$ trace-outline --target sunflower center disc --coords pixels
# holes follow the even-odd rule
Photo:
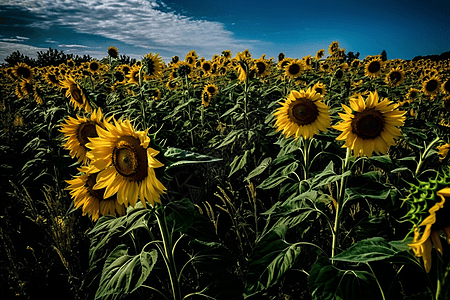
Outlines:
[[[372,108],[356,114],[352,122],[352,128],[354,133],[360,137],[364,139],[373,139],[380,135],[381,131],[383,130],[384,122],[384,118],[380,112]]]
[[[18,75],[24,77],[22,78],[26,78],[30,77],[31,74],[29,69],[28,68],[20,67],[17,69],[17,73]]]
[[[89,141],[88,137],[98,137],[96,130],[96,124],[93,122],[89,122],[85,123],[81,123],[78,129],[78,134],[77,136],[79,141],[82,146],[85,146]]]
[[[371,63],[370,64],[368,68],[369,72],[372,73],[376,73],[380,70],[381,66],[379,62],[377,61],[375,61]]]
[[[265,72],[266,68],[265,64],[263,62],[259,62],[256,64],[257,70],[258,68],[258,73],[261,74]]]
[[[288,111],[290,119],[294,122],[300,125],[306,125],[311,123],[315,121],[318,115],[318,110],[315,104],[311,101],[307,99],[303,98],[291,103],[290,107]]]
[[[123,136],[117,140],[113,150],[112,159],[114,165],[119,173],[126,178],[131,181],[140,181],[147,176],[147,169],[148,165],[147,154],[146,150],[140,144],[140,139],[130,136]]]
[[[396,83],[400,81],[401,79],[401,74],[398,72],[392,72],[389,76],[391,81],[394,83]]]
[[[437,89],[438,84],[436,80],[430,80],[426,85],[426,90],[431,92]]]
[[[79,103],[83,103],[83,101],[81,91],[77,86],[73,85],[71,85],[70,89],[70,93],[72,97],[75,101]]]
[[[289,73],[293,75],[297,75],[295,74],[299,73],[300,69],[300,66],[297,64],[293,64],[289,66]]]

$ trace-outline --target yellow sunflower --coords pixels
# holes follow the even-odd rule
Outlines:
[[[405,72],[399,67],[397,67],[388,72],[385,78],[385,82],[391,87],[396,87],[403,83],[405,78]]]
[[[211,95],[206,91],[204,90],[202,93],[201,97],[203,106],[206,107],[208,107],[210,103],[211,99]]]
[[[206,74],[211,72],[212,67],[212,63],[209,61],[203,61],[201,64],[201,68],[204,73]]]
[[[328,63],[330,62],[325,61],[320,64],[320,71],[324,72],[325,73],[330,73],[332,70],[332,68],[330,64]]]
[[[117,59],[119,56],[119,52],[117,48],[113,46],[109,46],[111,47],[108,47],[107,52],[110,57],[115,58]]]
[[[293,59],[284,67],[285,73],[285,75],[293,79],[300,76],[303,72],[305,68],[304,63],[304,62],[298,59]]]
[[[177,88],[178,87],[178,83],[174,80],[170,80],[166,83],[166,87],[171,91]]]
[[[439,159],[441,162],[447,157],[450,147],[450,144],[448,143],[444,144],[439,146],[437,146]]]
[[[324,56],[325,52],[325,50],[323,49],[319,49],[321,50],[318,50],[314,57],[314,60],[318,61]]]
[[[413,243],[409,244],[417,257],[422,257],[426,271],[429,272],[431,268],[432,260],[432,255],[431,253],[433,245],[442,256],[443,252],[443,249],[440,237],[440,232],[443,232],[446,237],[446,241],[450,243],[450,223],[448,218],[449,210],[449,204],[446,205],[446,201],[450,196],[450,188],[448,187],[437,191],[436,195],[440,197],[441,201],[429,209],[429,216],[423,220],[419,226],[415,228]],[[420,227],[426,226],[421,236]]]
[[[368,77],[374,78],[378,77],[381,75],[384,65],[383,60],[382,62],[381,58],[376,57],[371,59],[365,64],[365,76],[370,76]]]
[[[215,84],[211,83],[212,84],[208,84],[204,87],[203,92],[205,92],[209,93],[211,99],[212,98],[218,93],[218,88]]]
[[[149,146],[150,140],[148,136],[148,129],[144,131],[136,131],[128,119],[124,121],[116,121],[113,117],[114,125],[108,122],[104,123],[106,130],[97,125],[98,137],[90,138],[90,142],[86,144],[87,148],[91,149],[86,156],[91,160],[92,172],[100,172],[92,189],[97,190],[105,188],[104,198],[108,198],[116,194],[118,203],[121,204],[134,206],[139,198],[145,207],[147,201],[153,206],[155,203],[160,202],[160,195],[166,190],[162,183],[156,178],[155,169],[164,166],[155,157],[159,152]]]
[[[393,140],[401,135],[401,130],[396,126],[403,126],[406,119],[404,115],[406,112],[397,110],[397,105],[387,99],[380,99],[376,90],[373,94],[371,91],[365,102],[361,95],[350,98],[350,104],[351,108],[342,103],[345,113],[338,113],[343,121],[332,127],[343,132],[335,139],[345,141],[344,147],[350,148],[356,156],[361,156],[365,155],[370,157],[374,151],[377,153],[387,153],[388,148],[395,143]]]
[[[333,41],[329,46],[328,51],[330,55],[332,55],[339,51],[340,47],[339,48],[339,43],[337,41]]]
[[[58,76],[54,75],[56,74],[50,71],[47,71],[44,76],[44,80],[49,84],[52,86],[56,86],[59,87],[61,83]]]
[[[13,68],[13,72],[16,78],[22,78],[28,81],[31,81],[32,78],[34,73],[32,68],[26,64],[21,62],[20,62]]]
[[[77,109],[83,109],[87,112],[91,112],[91,107],[87,99],[85,94],[78,84],[75,81],[71,75],[65,77],[65,80],[61,81],[60,85],[61,89],[67,89],[66,92],[66,97],[70,98],[70,104],[74,106],[76,110]]]
[[[270,68],[269,61],[265,59],[264,59],[263,55],[260,59],[254,60],[254,64],[256,68],[256,76],[260,77],[264,77],[270,74],[270,71],[269,66]]]
[[[142,60],[142,66],[143,64],[145,74],[147,75],[149,79],[157,79],[162,77],[162,64],[163,66],[162,58],[157,54],[147,53]]]
[[[282,106],[274,113],[276,120],[275,127],[277,127],[276,131],[281,131],[287,137],[294,135],[297,140],[301,135],[305,139],[312,138],[314,134],[319,134],[319,130],[325,132],[327,127],[330,127],[331,121],[329,113],[329,107],[323,103],[321,101],[322,96],[315,92],[311,87],[306,90],[294,91],[296,90],[291,91],[285,102],[279,102]]]
[[[444,81],[444,82],[441,86],[441,92],[444,94],[450,94],[450,78],[449,78]]]
[[[139,77],[140,67],[132,67],[128,74],[126,76],[128,79],[128,83],[133,83],[139,85]],[[141,75],[144,75],[144,71],[143,74]]]
[[[100,68],[101,66],[99,62],[95,60],[92,60],[92,61],[88,63],[88,69],[92,74],[96,73],[100,71]]]
[[[312,88],[315,92],[323,96],[325,96],[327,93],[326,85],[325,84],[321,82],[317,82]]]
[[[439,92],[441,85],[441,83],[439,77],[435,76],[423,81],[422,84],[422,91],[424,94],[430,96],[432,100],[433,99],[436,97],[438,92]]]
[[[406,99],[411,102],[416,99],[421,91],[417,89],[413,88],[410,88],[405,96]]]
[[[77,170],[83,173],[71,180],[65,180],[69,185],[65,190],[69,190],[74,202],[75,209],[82,207],[83,215],[89,214],[93,221],[97,221],[100,215],[124,216],[125,212],[125,205],[121,204],[117,201],[117,197],[112,196],[108,198],[104,198],[105,189],[94,190],[93,187],[95,186],[97,177],[98,177],[99,173],[92,173],[89,166],[83,166]]]
[[[78,116],[75,118],[69,116],[61,126],[60,132],[64,134],[63,140],[64,140],[63,148],[70,151],[70,156],[78,159],[78,163],[87,164],[89,160],[86,155],[89,150],[85,145],[89,142],[89,138],[98,137],[96,126],[100,126],[101,128],[105,128],[103,118],[103,116],[100,107],[92,112],[90,118],[82,117]]]

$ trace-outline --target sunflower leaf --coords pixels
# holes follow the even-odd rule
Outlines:
[[[122,244],[116,247],[110,254],[106,260],[101,277],[99,286],[94,299],[119,299],[131,293],[141,286],[152,270],[157,260],[158,255],[156,248],[148,252],[143,249],[139,255],[128,255],[128,246]]]

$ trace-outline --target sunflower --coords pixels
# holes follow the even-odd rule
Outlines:
[[[256,69],[256,76],[260,77],[264,77],[270,74],[269,65],[268,61],[262,57],[261,58],[254,61],[254,62]]]
[[[386,75],[385,80],[385,81],[391,88],[396,87],[400,85],[404,81],[405,77],[405,72],[399,67],[393,69]]]
[[[76,65],[74,60],[72,59],[68,59],[66,63],[67,67],[71,69],[75,68]]]
[[[39,105],[43,104],[43,92],[39,86],[35,86],[33,96],[37,104]]]
[[[61,146],[65,149],[70,151],[70,156],[78,159],[78,163],[82,163],[84,165],[88,163],[88,159],[86,155],[89,150],[86,145],[91,137],[98,137],[96,126],[100,126],[101,128],[105,128],[103,118],[103,116],[100,107],[92,112],[90,118],[82,117],[78,116],[75,118],[69,116],[61,126],[60,133],[61,131],[64,135],[63,139],[65,143]]]
[[[309,55],[302,58],[303,63],[304,61],[304,67],[305,65],[306,69],[311,69],[312,67],[312,60],[311,55]]]
[[[411,102],[416,99],[421,91],[417,89],[413,88],[410,88],[405,96],[405,98],[409,100]]]
[[[142,64],[144,68],[144,71],[147,75],[149,79],[157,79],[162,77],[162,64],[163,66],[162,58],[157,54],[147,53],[142,60]]]
[[[330,73],[332,70],[331,65],[327,62],[325,61],[320,64],[320,71],[324,72],[325,73]]]
[[[433,245],[442,256],[443,253],[443,249],[440,237],[440,232],[443,232],[448,242],[450,243],[450,231],[449,212],[450,206],[445,202],[450,196],[450,188],[446,187],[436,192],[436,195],[440,197],[441,201],[437,203],[429,209],[429,216],[423,220],[415,230],[413,243],[409,244],[417,257],[422,257],[427,274],[430,271],[432,262],[432,255],[431,253]],[[426,226],[421,236],[420,227]]]
[[[212,67],[212,65],[210,61],[204,61],[203,63],[202,61],[200,68],[201,66],[202,71],[205,73],[209,73],[211,71]]]
[[[383,69],[383,61],[379,58],[376,57],[371,59],[365,64],[365,76],[369,76],[370,77],[375,78],[380,76]]]
[[[139,85],[139,77],[140,67],[132,67],[130,71],[126,76],[128,79],[128,83],[133,83]]]
[[[31,81],[32,78],[34,73],[32,68],[26,64],[21,62],[20,62],[13,68],[13,72],[16,78],[22,78],[28,81]]]
[[[312,88],[315,92],[323,96],[325,96],[327,93],[326,86],[325,84],[321,82],[317,82]]]
[[[206,91],[204,90],[201,95],[202,103],[204,107],[208,107],[210,103],[211,99],[211,95]]]
[[[218,87],[214,84],[208,84],[204,87],[203,92],[205,92],[209,93],[210,97],[210,98],[214,98],[214,97],[218,92]]]
[[[177,82],[174,80],[170,80],[166,83],[166,87],[171,91],[177,88],[178,86]]]
[[[33,95],[34,93],[34,88],[30,81],[29,81],[22,79],[21,79],[19,83],[20,89],[22,93],[23,97],[24,97],[28,95]]]
[[[71,75],[65,77],[65,80],[61,81],[60,85],[61,89],[67,89],[66,93],[66,97],[70,97],[70,104],[74,106],[76,110],[77,109],[83,109],[87,112],[91,112],[91,107],[87,99],[85,94],[78,84],[75,81]]]
[[[435,76],[422,82],[422,90],[421,90],[424,94],[430,96],[432,100],[433,99],[435,98],[440,89],[441,83],[439,77]]]
[[[325,50],[323,49],[319,49],[321,50],[318,50],[314,57],[314,60],[318,61],[324,56],[325,52]]]
[[[439,159],[441,162],[446,158],[450,148],[450,144],[448,143],[446,143],[446,144],[438,146],[437,145]]]
[[[275,127],[277,127],[276,131],[281,131],[287,137],[294,135],[297,140],[301,135],[305,139],[312,138],[314,134],[319,134],[319,130],[325,132],[327,127],[330,127],[331,121],[328,106],[322,103],[321,100],[322,96],[315,92],[311,87],[306,90],[294,91],[296,90],[291,91],[284,103],[280,102],[278,103],[282,105],[274,114],[276,120]]]
[[[351,67],[354,68],[358,68],[360,66],[361,62],[359,59],[353,59],[350,64]]]
[[[230,59],[232,55],[231,51],[230,50],[226,50],[222,52],[222,56],[226,58],[226,59]]]
[[[91,73],[95,74],[96,73],[100,70],[100,63],[98,61],[94,60],[92,60],[92,61],[88,63],[88,69]]]
[[[20,99],[24,97],[24,95],[21,88],[20,83],[18,83],[15,87],[15,95]]]
[[[279,69],[283,69],[284,71],[284,68],[294,59],[288,58],[284,58],[284,59],[278,62],[277,65]]]
[[[83,166],[78,169],[82,174],[71,180],[65,180],[69,185],[65,190],[69,190],[74,202],[75,209],[82,207],[83,215],[89,214],[93,221],[97,221],[100,215],[114,215],[123,216],[125,213],[125,206],[119,203],[115,197],[104,198],[105,189],[95,190],[93,188],[99,173],[91,173],[89,166]]]
[[[164,166],[155,157],[159,152],[149,146],[150,140],[148,136],[148,130],[136,132],[128,119],[124,121],[117,121],[113,118],[115,125],[105,122],[106,130],[97,125],[97,132],[99,137],[90,138],[90,142],[85,146],[92,150],[86,153],[91,162],[93,172],[100,172],[92,189],[97,190],[105,188],[104,197],[109,198],[117,193],[117,200],[119,204],[135,206],[138,199],[146,206],[146,199],[152,206],[159,201],[160,194],[164,193],[165,188],[162,184],[156,177],[154,169]]]
[[[154,100],[160,100],[161,98],[161,93],[160,89],[157,89],[153,91],[152,98]]]
[[[285,73],[285,75],[288,76],[293,79],[300,76],[305,68],[304,66],[304,62],[298,59],[295,59],[291,61],[284,67]]]
[[[332,127],[343,132],[335,139],[345,141],[343,147],[347,147],[354,151],[354,155],[359,156],[365,155],[370,157],[374,151],[377,153],[387,153],[388,148],[395,143],[393,140],[401,135],[401,130],[396,127],[404,125],[405,117],[406,112],[397,110],[397,105],[387,99],[380,99],[376,90],[373,94],[371,91],[365,102],[361,94],[350,98],[350,104],[351,108],[342,103],[345,113],[339,113],[343,121]]]
[[[110,57],[115,58],[117,59],[119,56],[119,52],[117,48],[113,46],[109,46],[111,47],[108,47],[107,52]]]
[[[183,77],[191,75],[192,71],[192,65],[189,64],[185,62],[180,62],[176,70],[177,76],[179,77]]]
[[[444,94],[450,94],[450,78],[449,78],[444,81],[444,82],[441,86],[441,92]]]
[[[328,51],[330,54],[331,55],[332,55],[339,51],[340,47],[339,48],[339,43],[337,41],[333,41],[329,46]]]

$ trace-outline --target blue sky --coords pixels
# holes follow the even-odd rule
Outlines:
[[[120,53],[140,60],[146,53],[159,53],[167,63],[174,54],[182,59],[190,50],[195,50],[199,56],[208,59],[224,50],[231,50],[233,55],[248,48],[253,57],[258,58],[264,53],[267,58],[276,57],[282,51],[287,57],[298,58],[315,53],[320,49],[327,49],[331,42],[336,41],[347,51],[360,52],[360,57],[379,54],[386,49],[389,58],[411,59],[419,55],[440,54],[450,50],[450,0],[398,1],[379,0],[375,1],[360,0],[284,1],[244,1],[225,0],[219,1],[193,0],[186,1],[165,0],[0,0],[0,62],[15,50],[36,59],[38,51],[46,51],[49,47],[78,55],[88,54],[97,58],[105,57],[109,46],[116,46]]]

